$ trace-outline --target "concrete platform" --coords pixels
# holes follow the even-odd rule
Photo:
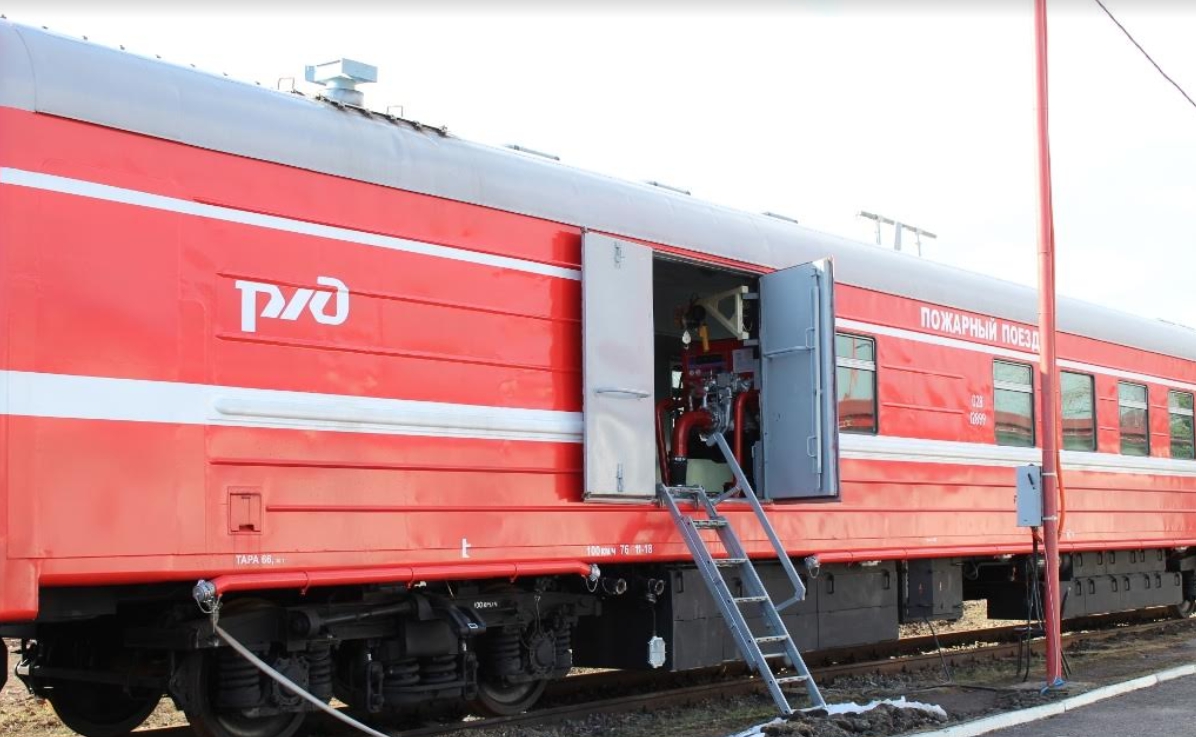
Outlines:
[[[1196,734],[1196,675],[1168,681],[1107,699],[1042,720],[987,733],[996,737],[1175,737],[1179,735]]]

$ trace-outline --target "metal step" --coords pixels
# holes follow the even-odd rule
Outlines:
[[[743,597],[736,597],[733,601],[737,604],[759,603],[760,602],[768,601],[768,596],[745,596]]]
[[[792,675],[788,676],[781,676],[775,677],[776,682],[783,685],[790,683],[803,683],[809,681],[811,677],[804,675]]]
[[[712,497],[699,487],[658,487],[659,495],[681,533],[702,577],[717,605],[743,658],[765,683],[782,715],[795,713],[782,684],[804,683],[813,706],[825,706],[825,701],[813,680],[782,618],[729,521],[717,513],[717,505],[729,503],[729,495],[740,494],[735,501],[750,506],[771,544],[794,590],[790,603],[802,600],[806,589],[762,506],[722,434],[715,431],[707,439],[718,446],[734,475],[737,490]],[[756,635],[739,607],[745,604],[757,604],[768,634]],[[743,588],[740,596],[734,596],[720,570],[726,568],[738,568]],[[726,554],[726,558],[716,558],[699,530],[716,529],[722,546],[718,554]],[[779,677],[773,671],[768,661],[781,657],[796,673]],[[681,511],[681,502],[688,506],[692,505],[706,510],[707,518],[695,519]],[[763,652],[761,644],[779,643],[783,648],[778,652]]]
[[[749,560],[746,558],[724,558],[720,559],[713,559],[714,565],[721,568],[741,566],[746,564]]]

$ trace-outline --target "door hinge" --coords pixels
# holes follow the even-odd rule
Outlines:
[[[616,489],[618,493],[624,492],[624,472],[622,463],[618,463],[616,471],[617,479]]]

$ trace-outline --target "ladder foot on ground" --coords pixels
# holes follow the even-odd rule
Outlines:
[[[717,443],[735,476],[739,494],[734,503],[745,503],[752,509],[770,541],[795,591],[795,595],[780,607],[774,605],[759,576],[728,520],[719,511],[719,505],[732,503],[725,495],[712,496],[700,487],[672,487],[661,485],[658,490],[661,502],[670,512],[745,661],[762,679],[782,714],[788,715],[795,711],[782,687],[803,682],[813,707],[825,706],[825,702],[784,623],[779,610],[804,598],[805,588],[759,501],[721,434],[711,435],[712,444]],[[751,631],[743,609],[756,609],[763,619],[768,634],[755,635]],[[725,552],[725,557],[716,557],[701,534],[701,530],[715,530]],[[736,572],[743,584],[743,595],[734,596],[724,577],[726,571]],[[793,672],[779,675],[769,661],[779,657]],[[691,505],[705,517],[694,517],[682,510],[682,504]],[[783,645],[784,649],[776,652],[764,652],[760,645]]]

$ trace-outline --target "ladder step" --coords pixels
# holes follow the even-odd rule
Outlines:
[[[768,596],[746,596],[734,598],[734,602],[737,604],[760,603],[768,600]]]
[[[745,564],[749,561],[745,558],[723,558],[714,560],[715,565],[720,568],[741,566]]]
[[[754,638],[756,642],[762,644],[766,643],[781,642],[789,640],[790,636],[787,634],[779,634],[777,635],[771,635],[759,636]]]
[[[785,676],[775,677],[776,682],[779,684],[805,682],[809,680],[809,676],[803,675],[791,675],[789,676]]]
[[[727,520],[720,518],[718,519],[696,519],[692,520],[695,527],[699,529],[722,528],[727,527]]]

